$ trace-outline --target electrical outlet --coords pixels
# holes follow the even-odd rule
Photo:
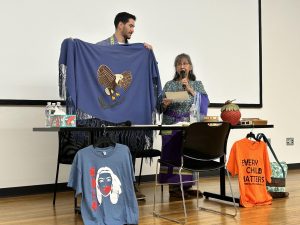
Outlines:
[[[294,145],[294,138],[290,137],[288,138],[286,138],[286,145]]]

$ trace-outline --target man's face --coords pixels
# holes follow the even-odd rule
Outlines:
[[[121,33],[123,36],[125,40],[130,39],[132,34],[134,33],[135,23],[136,22],[132,19],[129,19],[127,23],[125,24],[121,22],[120,24],[121,26]]]

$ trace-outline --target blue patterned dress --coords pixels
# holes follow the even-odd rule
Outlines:
[[[163,113],[162,124],[171,125],[183,121],[189,121],[189,111],[191,106],[194,102],[194,97],[190,93],[188,100],[173,102],[168,106],[166,110],[163,110],[162,103],[162,99],[165,98],[165,92],[169,92],[184,91],[182,84],[180,81],[171,80],[166,83],[163,89],[162,95],[160,96],[159,101],[158,110]],[[182,143],[182,131],[173,131],[166,134],[162,133],[162,152],[161,159],[164,161],[170,161],[178,163],[179,166],[181,162],[180,154]],[[161,165],[159,179],[161,183],[179,183],[178,167],[174,167]],[[209,102],[207,94],[201,81],[189,81],[189,85],[193,88],[194,91],[200,93],[201,98],[200,108],[200,112],[202,115],[206,115]],[[193,177],[192,173],[188,171],[182,171],[183,177],[183,181],[192,181]],[[189,183],[184,186],[191,186],[191,183]]]
[[[193,96],[189,94],[189,98],[188,100],[172,102],[168,107],[166,111],[163,112],[163,117],[162,124],[168,124],[168,125],[176,123],[182,121],[189,121],[189,111],[194,101],[194,96]],[[184,90],[180,81],[175,81],[171,80],[166,83],[163,89],[163,94],[161,98],[160,99],[160,104],[161,102],[163,97],[165,97],[165,92],[171,92],[184,91]],[[204,89],[204,87],[201,81],[189,81],[189,85],[192,87],[195,92],[198,92],[207,97],[207,95]],[[207,112],[207,105],[206,107],[206,111],[205,115]]]

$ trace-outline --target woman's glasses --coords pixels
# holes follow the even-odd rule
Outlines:
[[[188,62],[184,62],[182,63],[177,63],[176,66],[178,67],[182,66],[186,66],[190,64]]]

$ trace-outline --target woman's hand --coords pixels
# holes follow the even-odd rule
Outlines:
[[[164,110],[165,109],[172,103],[172,100],[167,98],[163,98],[162,102]]]
[[[195,92],[191,86],[189,84],[187,76],[185,79],[184,77],[181,81],[182,85],[186,88],[184,89],[193,96],[195,96]]]

